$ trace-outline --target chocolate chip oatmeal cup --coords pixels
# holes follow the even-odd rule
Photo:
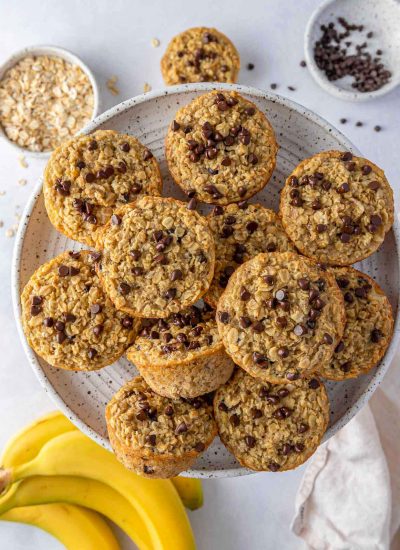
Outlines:
[[[211,306],[216,307],[219,299],[227,285],[230,277],[238,266],[260,253],[265,252],[276,252],[295,251],[294,247],[284,231],[280,218],[276,213],[258,204],[250,204],[244,202],[229,205],[225,207],[215,206],[208,218],[209,225],[215,239],[216,255],[214,277],[210,287],[204,298]]]
[[[215,312],[205,305],[203,308],[193,306],[181,312],[173,314],[165,319],[153,319],[145,321],[139,334],[134,343],[127,351],[127,357],[138,369],[143,378],[155,392],[166,397],[173,398],[181,397],[188,398],[193,398],[213,391],[228,380],[232,373],[234,366],[232,359],[225,353],[223,345],[219,335],[215,318]]]
[[[230,40],[222,33],[214,28],[196,27],[187,30],[177,35],[171,40],[161,61],[161,69],[164,81],[168,85],[192,82],[236,82],[240,67],[240,59],[238,51]]]
[[[87,371],[96,370],[111,364],[122,356],[133,340],[138,331],[139,323],[122,311],[117,311],[111,301],[105,294],[102,288],[94,266],[98,258],[98,253],[86,251],[79,252],[64,252],[40,267],[31,277],[21,294],[22,318],[23,327],[28,343],[36,353],[54,367],[77,371]]]
[[[218,329],[227,353],[232,357],[234,361],[251,375],[274,384],[283,383],[312,375],[320,366],[329,363],[335,349],[342,337],[345,323],[345,314],[343,297],[333,275],[306,258],[291,252],[280,253],[276,252],[258,255],[238,268],[231,277],[218,303],[217,314]]]
[[[103,252],[98,271],[105,290],[117,308],[137,317],[152,318],[164,318],[193,304],[208,290],[214,273],[215,251],[213,238],[205,219],[198,213],[188,209],[184,203],[170,198],[142,196],[132,205],[127,205],[116,211],[104,228],[101,243]]]
[[[378,364],[383,357],[390,343],[393,333],[394,320],[390,303],[383,291],[375,281],[365,274],[351,267],[343,267],[341,268],[332,268],[331,270],[343,295],[346,313],[346,324],[342,338],[336,347],[331,361],[325,364],[321,364],[318,371],[321,376],[334,380],[343,380],[356,377],[367,372]]]
[[[316,378],[307,379],[275,385],[253,378],[239,368],[228,383],[217,390],[214,399],[214,412],[220,438],[242,466],[258,471],[269,471],[274,472],[294,469],[305,462],[317,449],[327,428],[329,417],[329,401],[324,385]]]
[[[197,458],[211,443],[217,433],[212,407],[207,399],[199,397],[192,400],[166,398],[154,393],[141,377],[136,377],[121,388],[113,397],[106,407],[106,419],[109,438],[117,459],[127,468],[145,477],[156,478],[170,478],[189,468]]]
[[[169,169],[175,181],[189,197],[194,197],[203,202],[224,205],[248,199],[263,188],[268,182],[274,170],[278,148],[273,130],[265,115],[252,103],[234,91],[212,91],[196,98],[177,112],[168,132],[166,140],[166,157]]]
[[[366,258],[378,249],[393,224],[394,216],[393,193],[383,171],[370,161],[353,155],[349,152],[327,151],[318,154],[301,162],[288,178],[281,194],[280,205],[280,212],[285,230],[290,238],[301,253],[317,261],[332,265],[350,265]]]
[[[88,135],[81,135],[62,145],[53,152],[45,169],[43,188],[46,209],[50,220],[56,229],[70,238],[90,246],[98,247],[98,237],[104,226],[110,219],[115,209],[127,203],[131,203],[143,195],[160,195],[162,187],[162,180],[158,164],[151,151],[141,144],[136,138],[110,130],[100,130]]]

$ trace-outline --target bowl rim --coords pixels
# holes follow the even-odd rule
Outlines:
[[[47,55],[51,57],[59,57],[75,65],[79,66],[89,79],[93,92],[93,110],[89,121],[93,121],[98,115],[100,111],[100,98],[99,87],[93,72],[75,53],[65,48],[53,45],[41,44],[37,45],[28,46],[14,53],[0,64],[0,81],[2,80],[6,72],[25,57],[37,55]],[[32,151],[19,145],[7,137],[0,123],[0,136],[17,151],[21,154],[36,158],[48,159],[53,151]],[[76,133],[79,134],[83,128]]]
[[[387,94],[397,87],[400,83],[400,69],[391,79],[388,84],[375,91],[362,93],[363,92],[355,92],[343,89],[328,80],[324,73],[317,67],[313,54],[313,44],[311,43],[314,27],[319,24],[319,19],[323,12],[332,4],[339,0],[323,0],[315,9],[312,13],[307,23],[304,38],[304,53],[306,62],[310,72],[315,81],[326,91],[332,95],[341,99],[354,102],[364,102]],[[400,10],[400,3],[397,8]]]
[[[157,98],[180,93],[201,92],[216,90],[226,90],[235,91],[256,98],[263,98],[287,107],[306,117],[342,141],[350,151],[357,155],[361,155],[358,149],[338,130],[322,117],[290,99],[285,98],[276,94],[252,87],[235,84],[205,83],[197,84],[183,84],[155,90],[133,97],[116,105],[100,115],[83,129],[81,133],[87,134],[94,131],[97,127],[134,106]],[[39,382],[49,396],[64,414],[83,432],[105,448],[112,450],[109,442],[81,420],[78,415],[67,405],[49,381],[45,372],[41,367],[34,351],[30,348],[22,328],[20,296],[20,266],[23,244],[28,225],[28,220],[36,202],[42,191],[42,177],[37,183],[24,209],[18,229],[13,252],[11,274],[11,286],[13,310],[18,332],[27,358]],[[400,287],[397,294],[398,301],[393,336],[385,355],[365,390],[336,423],[327,430],[322,441],[325,442],[347,424],[363,406],[367,403],[382,380],[393,361],[400,339]],[[257,473],[241,466],[231,468],[211,470],[199,470],[191,469],[181,474],[185,477],[214,478],[233,477]],[[397,261],[400,274],[400,258],[399,254],[400,232],[400,226],[396,215],[392,226],[397,256]]]

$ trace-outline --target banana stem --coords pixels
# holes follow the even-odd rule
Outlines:
[[[0,470],[0,493],[2,492],[9,486],[12,481],[12,470],[8,468],[3,469],[2,467]]]

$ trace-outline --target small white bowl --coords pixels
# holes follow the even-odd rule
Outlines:
[[[79,66],[89,79],[93,92],[93,110],[90,121],[94,120],[99,113],[99,89],[94,75],[87,65],[79,58],[74,54],[66,49],[54,46],[44,45],[27,47],[15,53],[6,61],[0,67],[0,81],[2,80],[7,70],[13,66],[19,61],[25,57],[30,56],[39,56],[44,55],[62,58],[72,64]],[[11,145],[21,153],[34,157],[47,159],[50,156],[52,151],[47,151],[43,152],[30,150],[20,146],[8,138],[0,123],[0,136],[4,138]]]
[[[305,56],[308,68],[316,81],[321,87],[336,97],[351,101],[364,101],[382,96],[395,88],[400,82],[400,3],[396,0],[324,0],[313,13],[307,25],[305,36]],[[313,56],[314,45],[321,35],[320,25],[326,25],[333,21],[336,28],[342,28],[337,21],[337,17],[343,17],[351,23],[364,26],[365,31],[359,34],[360,43],[365,36],[364,32],[373,31],[373,37],[367,40],[371,52],[381,49],[383,53],[380,57],[392,76],[388,83],[378,90],[370,92],[363,92],[355,91],[351,86],[352,79],[347,77],[334,81],[329,81],[323,72],[317,66]],[[357,36],[357,30],[353,36]]]

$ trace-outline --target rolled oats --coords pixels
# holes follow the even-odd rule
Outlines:
[[[0,123],[7,137],[21,147],[33,151],[50,151],[75,134],[89,122],[93,114],[94,102],[93,90],[89,79],[79,66],[73,65],[62,58],[49,56],[26,56],[7,71],[0,83]]]

